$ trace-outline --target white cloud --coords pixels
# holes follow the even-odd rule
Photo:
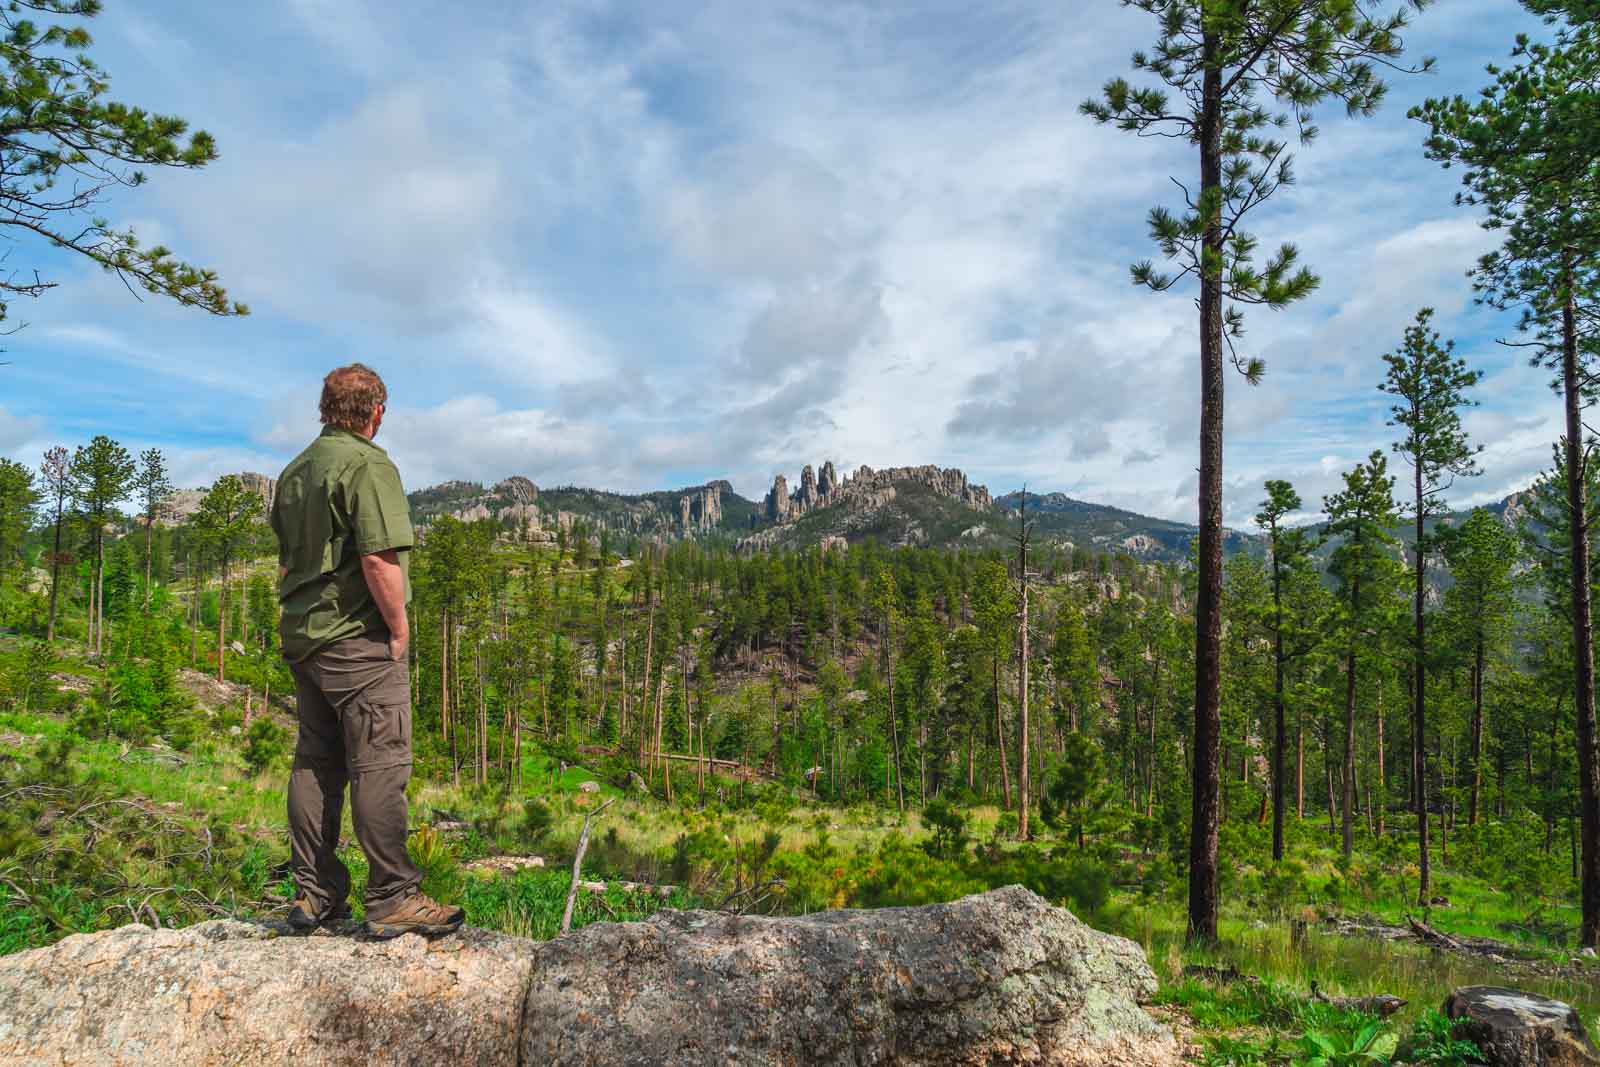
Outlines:
[[[37,438],[43,429],[43,421],[36,417],[21,416],[14,414],[4,405],[0,405],[0,453],[11,454],[17,452]]]
[[[296,0],[217,23],[217,40],[192,40],[130,18],[115,69],[148,64],[147,79],[199,101],[225,155],[203,174],[161,179],[131,214],[220,272],[257,315],[228,334],[161,305],[141,309],[94,279],[68,319],[46,320],[38,339],[130,376],[153,372],[186,391],[165,417],[187,419],[201,396],[229,394],[207,414],[231,424],[236,443],[190,460],[197,477],[220,462],[283,460],[314,432],[317,369],[362,357],[381,367],[398,404],[383,432],[413,486],[444,477],[529,477],[643,489],[663,478],[731,477],[748,494],[805,462],[958,464],[999,491],[1020,483],[1192,520],[1198,408],[1193,292],[1153,296],[1128,284],[1127,263],[1152,253],[1143,222],[1150,205],[1175,202],[1168,177],[1195,169],[1189,147],[1097,127],[1075,110],[1154,36],[1152,19],[1132,9],[1003,0],[975,7],[791,2],[628,5],[583,0],[501,10],[494,21],[430,18],[404,6]],[[1474,25],[1426,15],[1411,36],[1416,50],[1453,49],[1440,80],[1396,80],[1396,96],[1372,122],[1327,115],[1322,141],[1299,154],[1301,180],[1253,220],[1265,248],[1293,239],[1324,282],[1313,298],[1279,314],[1252,309],[1244,349],[1270,362],[1264,385],[1227,379],[1228,521],[1248,521],[1266,477],[1291,477],[1311,505],[1349,463],[1389,439],[1376,389],[1383,353],[1424,303],[1472,359],[1495,358],[1481,335],[1499,327],[1472,309],[1464,271],[1492,239],[1449,201],[1456,179],[1422,159],[1407,100],[1476,85],[1482,60],[1502,54],[1522,16],[1473,1]],[[1531,416],[1537,373],[1507,373],[1468,424],[1490,447],[1480,494],[1537,469],[1554,422]],[[261,41],[302,59],[307,71],[288,92]],[[217,70],[185,59],[181,80],[161,66],[186,52],[215,58]],[[134,434],[159,438],[153,401]]]

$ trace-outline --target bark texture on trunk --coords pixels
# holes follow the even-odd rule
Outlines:
[[[1424,495],[1421,463],[1416,466],[1414,478],[1416,509],[1415,525],[1414,620],[1412,742],[1414,796],[1418,822],[1419,874],[1419,903],[1427,903],[1431,888],[1426,748],[1425,743],[1425,611]]]
[[[1195,725],[1187,937],[1192,943],[1217,941],[1218,893],[1218,842],[1221,790],[1220,660],[1222,576],[1223,361],[1222,278],[1208,270],[1202,271],[1199,288],[1201,381],[1198,562],[1199,576],[1196,611]],[[1199,133],[1201,162],[1200,201],[1221,186],[1221,129],[1222,77],[1217,36],[1208,32],[1202,44],[1203,79],[1201,123]],[[1204,241],[1206,256],[1220,263],[1223,238],[1218,218],[1207,219]]]
[[[1580,945],[1600,947],[1600,770],[1595,761],[1595,696],[1592,609],[1590,598],[1588,528],[1586,510],[1583,444],[1582,398],[1578,362],[1578,339],[1570,265],[1566,275],[1566,298],[1563,308],[1563,384],[1566,421],[1565,458],[1569,515],[1573,602],[1572,620],[1575,662],[1575,711],[1579,769],[1581,836],[1580,872],[1582,903]]]

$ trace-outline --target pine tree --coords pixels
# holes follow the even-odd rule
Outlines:
[[[237,475],[228,475],[218,479],[205,495],[192,521],[219,563],[218,629],[217,634],[217,681],[225,681],[225,660],[229,570],[230,564],[251,525],[257,521],[265,502],[259,494],[247,490]]]
[[[1257,266],[1258,239],[1242,228],[1251,212],[1294,179],[1287,143],[1273,135],[1293,122],[1302,145],[1314,139],[1313,109],[1329,99],[1341,102],[1349,115],[1370,115],[1386,94],[1377,67],[1394,66],[1403,49],[1400,32],[1408,22],[1404,8],[1385,18],[1371,15],[1364,0],[1122,0],[1158,19],[1160,35],[1153,51],[1135,53],[1132,64],[1178,94],[1175,102],[1159,88],[1136,88],[1120,77],[1107,82],[1101,99],[1086,101],[1080,110],[1097,120],[1139,135],[1183,139],[1198,150],[1198,187],[1185,189],[1182,213],[1156,206],[1149,214],[1149,233],[1177,273],[1162,274],[1147,260],[1132,267],[1133,283],[1164,292],[1191,275],[1198,281],[1200,367],[1199,584],[1196,611],[1195,719],[1188,935],[1193,942],[1217,939],[1220,736],[1224,346],[1234,366],[1254,383],[1265,372],[1260,358],[1241,354],[1234,344],[1244,331],[1243,306],[1264,305],[1275,310],[1308,295],[1319,283],[1288,243]]]
[[[1600,753],[1597,749],[1595,681],[1585,469],[1586,431],[1581,410],[1594,399],[1593,361],[1600,352],[1600,335],[1592,328],[1600,310],[1600,25],[1593,0],[1542,0],[1526,5],[1542,14],[1570,16],[1553,47],[1518,37],[1509,68],[1488,68],[1495,81],[1471,104],[1461,97],[1430,101],[1412,112],[1429,124],[1428,155],[1447,166],[1465,166],[1459,203],[1483,208],[1485,227],[1505,237],[1500,248],[1482,257],[1473,275],[1481,301],[1497,308],[1517,310],[1535,364],[1552,370],[1565,407],[1564,466],[1569,524],[1578,533],[1569,540],[1568,580],[1573,588],[1571,615],[1582,831],[1582,945],[1600,947]]]
[[[1303,653],[1304,631],[1293,625],[1284,612],[1284,586],[1292,574],[1309,566],[1313,542],[1304,529],[1286,529],[1281,525],[1284,518],[1300,509],[1303,502],[1290,483],[1282,480],[1269,480],[1264,484],[1268,495],[1255,518],[1256,524],[1267,531],[1273,605],[1269,627],[1272,636],[1274,668],[1273,695],[1274,721],[1272,807],[1274,862],[1284,859],[1286,755],[1285,671],[1288,662]]]
[[[1446,594],[1446,608],[1457,621],[1470,657],[1472,707],[1470,730],[1470,772],[1468,824],[1478,823],[1482,777],[1485,672],[1492,654],[1506,640],[1514,602],[1512,569],[1517,560],[1517,541],[1504,524],[1487,510],[1478,508],[1442,542],[1443,551],[1453,582]]]
[[[1373,645],[1376,630],[1374,606],[1393,582],[1396,565],[1388,550],[1395,540],[1388,532],[1397,522],[1393,497],[1394,478],[1387,473],[1387,463],[1382,451],[1373,451],[1368,460],[1343,474],[1344,489],[1323,499],[1328,519],[1326,534],[1341,541],[1333,553],[1329,568],[1339,588],[1345,661],[1344,782],[1342,841],[1344,858],[1349,861],[1353,850],[1353,814],[1356,796],[1355,773],[1355,720],[1358,671],[1362,650]]]
[[[1395,398],[1389,423],[1406,434],[1392,448],[1411,465],[1413,496],[1403,509],[1414,519],[1413,562],[1412,732],[1414,789],[1419,826],[1419,901],[1427,902],[1431,888],[1430,875],[1427,754],[1426,747],[1426,683],[1429,663],[1426,636],[1426,566],[1436,539],[1426,531],[1426,519],[1446,510],[1442,494],[1452,486],[1456,478],[1480,474],[1475,458],[1481,447],[1471,447],[1460,421],[1460,408],[1472,405],[1465,392],[1480,380],[1483,372],[1469,369],[1464,360],[1453,357],[1453,341],[1440,346],[1440,335],[1429,326],[1434,310],[1424,307],[1406,331],[1401,349],[1383,356],[1389,370],[1379,389]]]
[[[173,490],[163,454],[159,449],[153,447],[140,453],[139,466],[131,487],[142,506],[142,515],[146,529],[145,546],[145,578],[144,609],[148,613],[152,578],[151,571],[153,528],[160,508],[171,495]]]
[[[67,249],[118,275],[127,284],[218,315],[246,315],[246,306],[230,300],[214,272],[183,263],[165,246],[144,247],[134,231],[115,229],[92,213],[117,189],[142,185],[145,166],[198,170],[217,159],[216,141],[202,130],[189,135],[186,120],[107,100],[110,80],[85,51],[93,43],[85,26],[68,23],[42,24],[33,20],[36,15],[87,18],[100,14],[101,0],[14,0],[0,9],[0,34],[5,38],[0,84],[0,125],[7,133],[0,145],[0,222],[15,239],[31,233],[47,248]],[[36,297],[57,285],[29,269],[0,278],[0,295]],[[0,319],[6,315],[6,302],[0,299]]]
[[[89,602],[89,651],[97,657],[102,653],[104,642],[103,594],[105,529],[115,515],[115,506],[127,496],[135,469],[134,461],[123,446],[103,435],[96,435],[89,444],[76,449],[70,465],[72,495],[77,513],[88,526],[95,559]]]
[[[63,561],[62,538],[68,503],[73,494],[73,482],[70,456],[65,446],[52,446],[44,454],[40,469],[44,491],[52,506],[53,548],[50,554],[51,585],[48,611],[47,642],[53,644],[54,639],[58,605],[59,572]]]

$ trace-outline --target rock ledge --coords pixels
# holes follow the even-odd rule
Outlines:
[[[431,943],[414,936],[379,943],[347,937],[283,938],[260,925],[222,920],[172,932],[135,925],[0,959],[0,1063],[24,1065],[96,1062],[115,1065],[426,1064],[676,1065],[681,1064],[1000,1065],[1167,1067],[1179,1061],[1173,1037],[1137,1006],[1156,991],[1154,976],[1135,943],[1097,932],[1018,886],[943,905],[863,911],[835,911],[797,918],[750,918],[711,912],[664,913],[645,923],[598,924],[546,944],[475,929]]]

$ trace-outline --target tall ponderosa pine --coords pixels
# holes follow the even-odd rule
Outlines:
[[[145,578],[144,609],[148,611],[150,599],[152,577],[151,573],[153,530],[161,506],[171,497],[173,490],[163,454],[158,448],[152,447],[141,453],[139,459],[139,468],[133,480],[134,493],[142,505],[142,516],[145,526]]]
[[[217,159],[216,142],[204,131],[189,132],[185,120],[108,100],[108,75],[84,52],[93,42],[83,25],[34,23],[34,15],[86,18],[100,14],[101,0],[14,0],[0,8],[0,130],[0,225],[15,240],[31,232],[43,247],[68,249],[117,274],[126,284],[220,315],[246,314],[245,306],[229,299],[214,272],[179,261],[165,246],[144,247],[133,230],[116,230],[92,213],[119,188],[140,186],[146,178],[140,167],[200,168]],[[0,297],[37,296],[58,284],[25,269],[0,278]],[[0,298],[0,319],[6,314],[6,300]]]
[[[238,475],[229,475],[218,479],[204,497],[192,521],[219,564],[218,628],[217,635],[217,681],[225,681],[225,643],[228,587],[231,561],[251,526],[258,521],[264,502],[260,495],[246,489]]]
[[[1355,720],[1358,674],[1362,650],[1373,646],[1376,628],[1377,606],[1384,593],[1393,590],[1398,564],[1389,552],[1396,540],[1389,532],[1397,523],[1393,496],[1394,478],[1387,473],[1387,463],[1382,451],[1373,451],[1368,460],[1343,474],[1344,489],[1324,498],[1328,536],[1339,539],[1329,565],[1338,587],[1346,671],[1344,709],[1344,779],[1342,835],[1343,855],[1348,862],[1353,850],[1353,817],[1356,795],[1355,764]]]
[[[1518,557],[1516,538],[1501,520],[1483,508],[1477,508],[1441,544],[1453,583],[1446,593],[1446,608],[1455,619],[1465,642],[1470,664],[1472,715],[1469,731],[1470,745],[1469,826],[1478,824],[1483,764],[1484,695],[1485,675],[1492,653],[1507,640],[1514,603],[1513,567]]]
[[[1456,478],[1480,474],[1475,458],[1481,447],[1472,447],[1461,424],[1460,408],[1473,405],[1466,392],[1482,378],[1482,372],[1468,368],[1464,360],[1452,356],[1453,341],[1440,346],[1440,335],[1429,326],[1434,310],[1424,307],[1406,332],[1400,350],[1383,356],[1389,370],[1379,388],[1395,398],[1388,424],[1404,431],[1405,436],[1392,447],[1412,468],[1412,498],[1401,510],[1411,513],[1414,523],[1413,566],[1412,730],[1413,776],[1419,839],[1419,901],[1427,902],[1431,888],[1426,740],[1426,683],[1429,663],[1426,636],[1426,566],[1436,540],[1426,529],[1426,518],[1447,511],[1442,494],[1450,488]]]
[[[1267,531],[1272,599],[1271,620],[1268,627],[1272,635],[1274,667],[1273,692],[1274,721],[1272,791],[1273,859],[1280,862],[1284,857],[1286,757],[1285,669],[1288,663],[1306,650],[1307,632],[1291,632],[1291,620],[1286,618],[1283,601],[1286,578],[1309,566],[1313,543],[1306,530],[1284,528],[1282,521],[1302,507],[1302,501],[1290,482],[1270,479],[1264,484],[1268,495],[1254,520]]]
[[[1582,944],[1600,947],[1600,757],[1596,743],[1596,699],[1583,454],[1587,437],[1581,410],[1593,400],[1593,362],[1600,347],[1600,153],[1600,8],[1589,0],[1540,0],[1527,6],[1547,15],[1568,14],[1572,20],[1552,47],[1518,38],[1511,67],[1489,69],[1495,80],[1470,104],[1462,98],[1431,100],[1413,113],[1430,124],[1429,155],[1445,164],[1466,166],[1458,202],[1484,208],[1486,227],[1505,237],[1500,248],[1482,257],[1473,275],[1481,299],[1494,307],[1521,311],[1520,329],[1531,337],[1535,365],[1552,369],[1565,409],[1564,471],[1569,522],[1577,534],[1569,539],[1576,712],[1582,830]]]
[[[123,446],[103,435],[96,435],[89,444],[76,449],[70,465],[72,492],[76,512],[88,526],[95,559],[89,598],[89,627],[88,644],[92,653],[98,657],[104,646],[104,547],[105,529],[116,513],[116,505],[127,496],[135,469],[134,460]]]
[[[47,629],[47,644],[54,641],[58,604],[59,571],[64,560],[62,545],[63,527],[73,490],[70,454],[64,446],[53,446],[45,451],[40,467],[43,490],[52,508],[53,548],[50,554],[50,569],[51,581]]]
[[[1243,305],[1282,307],[1309,294],[1319,282],[1288,243],[1258,266],[1258,240],[1242,228],[1249,213],[1294,179],[1286,142],[1276,136],[1292,122],[1302,145],[1314,138],[1313,108],[1332,98],[1351,115],[1370,115],[1386,93],[1377,67],[1393,67],[1403,48],[1400,32],[1408,22],[1404,9],[1378,17],[1363,0],[1122,0],[1157,17],[1161,31],[1153,52],[1136,52],[1132,64],[1179,95],[1174,101],[1160,88],[1136,88],[1120,77],[1105,84],[1102,99],[1086,101],[1081,109],[1093,118],[1139,135],[1171,137],[1196,147],[1199,184],[1186,190],[1181,213],[1157,206],[1149,214],[1149,228],[1164,257],[1178,264],[1176,274],[1162,274],[1148,261],[1133,266],[1133,282],[1163,292],[1193,274],[1198,282],[1200,380],[1199,583],[1196,610],[1195,722],[1188,933],[1191,940],[1214,941],[1217,935],[1217,848],[1220,811],[1220,658],[1221,636],[1224,346],[1234,366],[1255,382],[1265,370],[1260,359],[1239,354],[1233,343],[1243,332]]]

